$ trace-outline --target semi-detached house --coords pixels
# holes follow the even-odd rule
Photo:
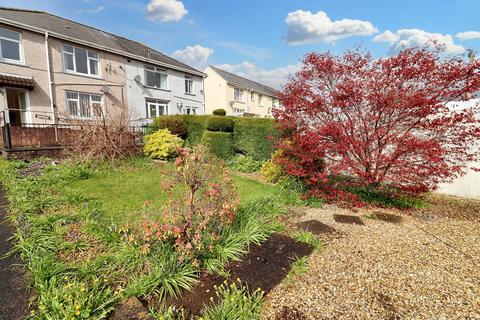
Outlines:
[[[205,71],[207,77],[205,80],[205,91],[206,113],[211,114],[214,109],[225,109],[228,115],[239,116],[245,115],[261,117],[271,117],[274,109],[279,107],[280,105],[276,89],[249,79],[231,73],[213,66],[208,66]]]
[[[0,121],[16,125],[41,123],[46,124],[63,123],[69,119],[95,119],[103,113],[113,115],[128,108],[135,123],[147,123],[149,118],[165,114],[204,114],[203,80],[206,74],[140,43],[45,12],[20,9],[0,8]]]

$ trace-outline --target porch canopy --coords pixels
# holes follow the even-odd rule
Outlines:
[[[22,88],[30,90],[33,90],[35,85],[35,81],[31,78],[15,76],[11,75],[1,74],[0,72],[0,87],[4,86],[9,87]]]

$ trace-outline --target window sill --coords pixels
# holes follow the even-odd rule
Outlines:
[[[192,96],[196,96],[196,94],[190,93],[185,92],[185,95]]]
[[[146,88],[156,90],[168,92],[172,92],[170,91],[172,90],[166,89],[155,87],[153,87],[145,85],[142,87]]]
[[[246,103],[244,101],[234,100],[234,102],[244,104]]]
[[[2,63],[12,65],[18,66],[29,67],[25,64],[26,63],[22,61],[8,60],[4,59],[0,59],[0,63]]]
[[[66,74],[71,75],[84,77],[89,78],[101,80],[103,80],[101,76],[99,75],[92,75],[86,74],[75,72],[64,70],[63,73]]]

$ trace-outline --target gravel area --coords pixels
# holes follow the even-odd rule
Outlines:
[[[284,282],[276,287],[267,297],[267,305],[263,315],[264,319],[454,319],[480,319],[480,230],[478,202],[471,206],[461,206],[456,208],[473,211],[455,218],[455,204],[451,204],[446,215],[441,210],[435,211],[435,206],[429,209],[406,213],[392,210],[376,209],[353,211],[328,205],[321,209],[310,209],[298,221],[317,220],[335,229],[338,236],[320,235],[325,244],[324,250],[311,255],[309,259],[309,270],[292,281]],[[334,215],[360,216],[365,225],[335,222]],[[378,219],[367,219],[363,216],[374,212],[395,215],[389,222]],[[440,209],[445,208],[444,202],[440,201]]]

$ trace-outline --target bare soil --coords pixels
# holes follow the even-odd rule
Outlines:
[[[6,199],[4,191],[0,183],[0,256],[5,258],[0,259],[0,320],[12,320],[23,319],[28,315],[29,309],[28,310],[29,294],[27,288],[27,282],[25,273],[20,259],[16,256],[10,256],[4,257],[13,247],[8,239],[12,236],[14,229],[6,220],[7,216],[7,208],[8,204]]]
[[[211,297],[218,303],[214,286],[220,286],[226,279],[228,283],[236,281],[238,279],[252,291],[260,288],[267,294],[287,276],[291,268],[291,264],[294,259],[310,255],[313,251],[313,248],[303,243],[300,243],[289,237],[281,234],[276,233],[259,246],[255,244],[251,246],[248,254],[239,261],[232,262],[226,269],[229,275],[227,279],[218,275],[205,275],[200,278],[200,282],[194,288],[191,292],[185,292],[181,299],[167,301],[168,304],[183,308],[187,318],[200,315],[202,309],[207,305],[211,303]]]

